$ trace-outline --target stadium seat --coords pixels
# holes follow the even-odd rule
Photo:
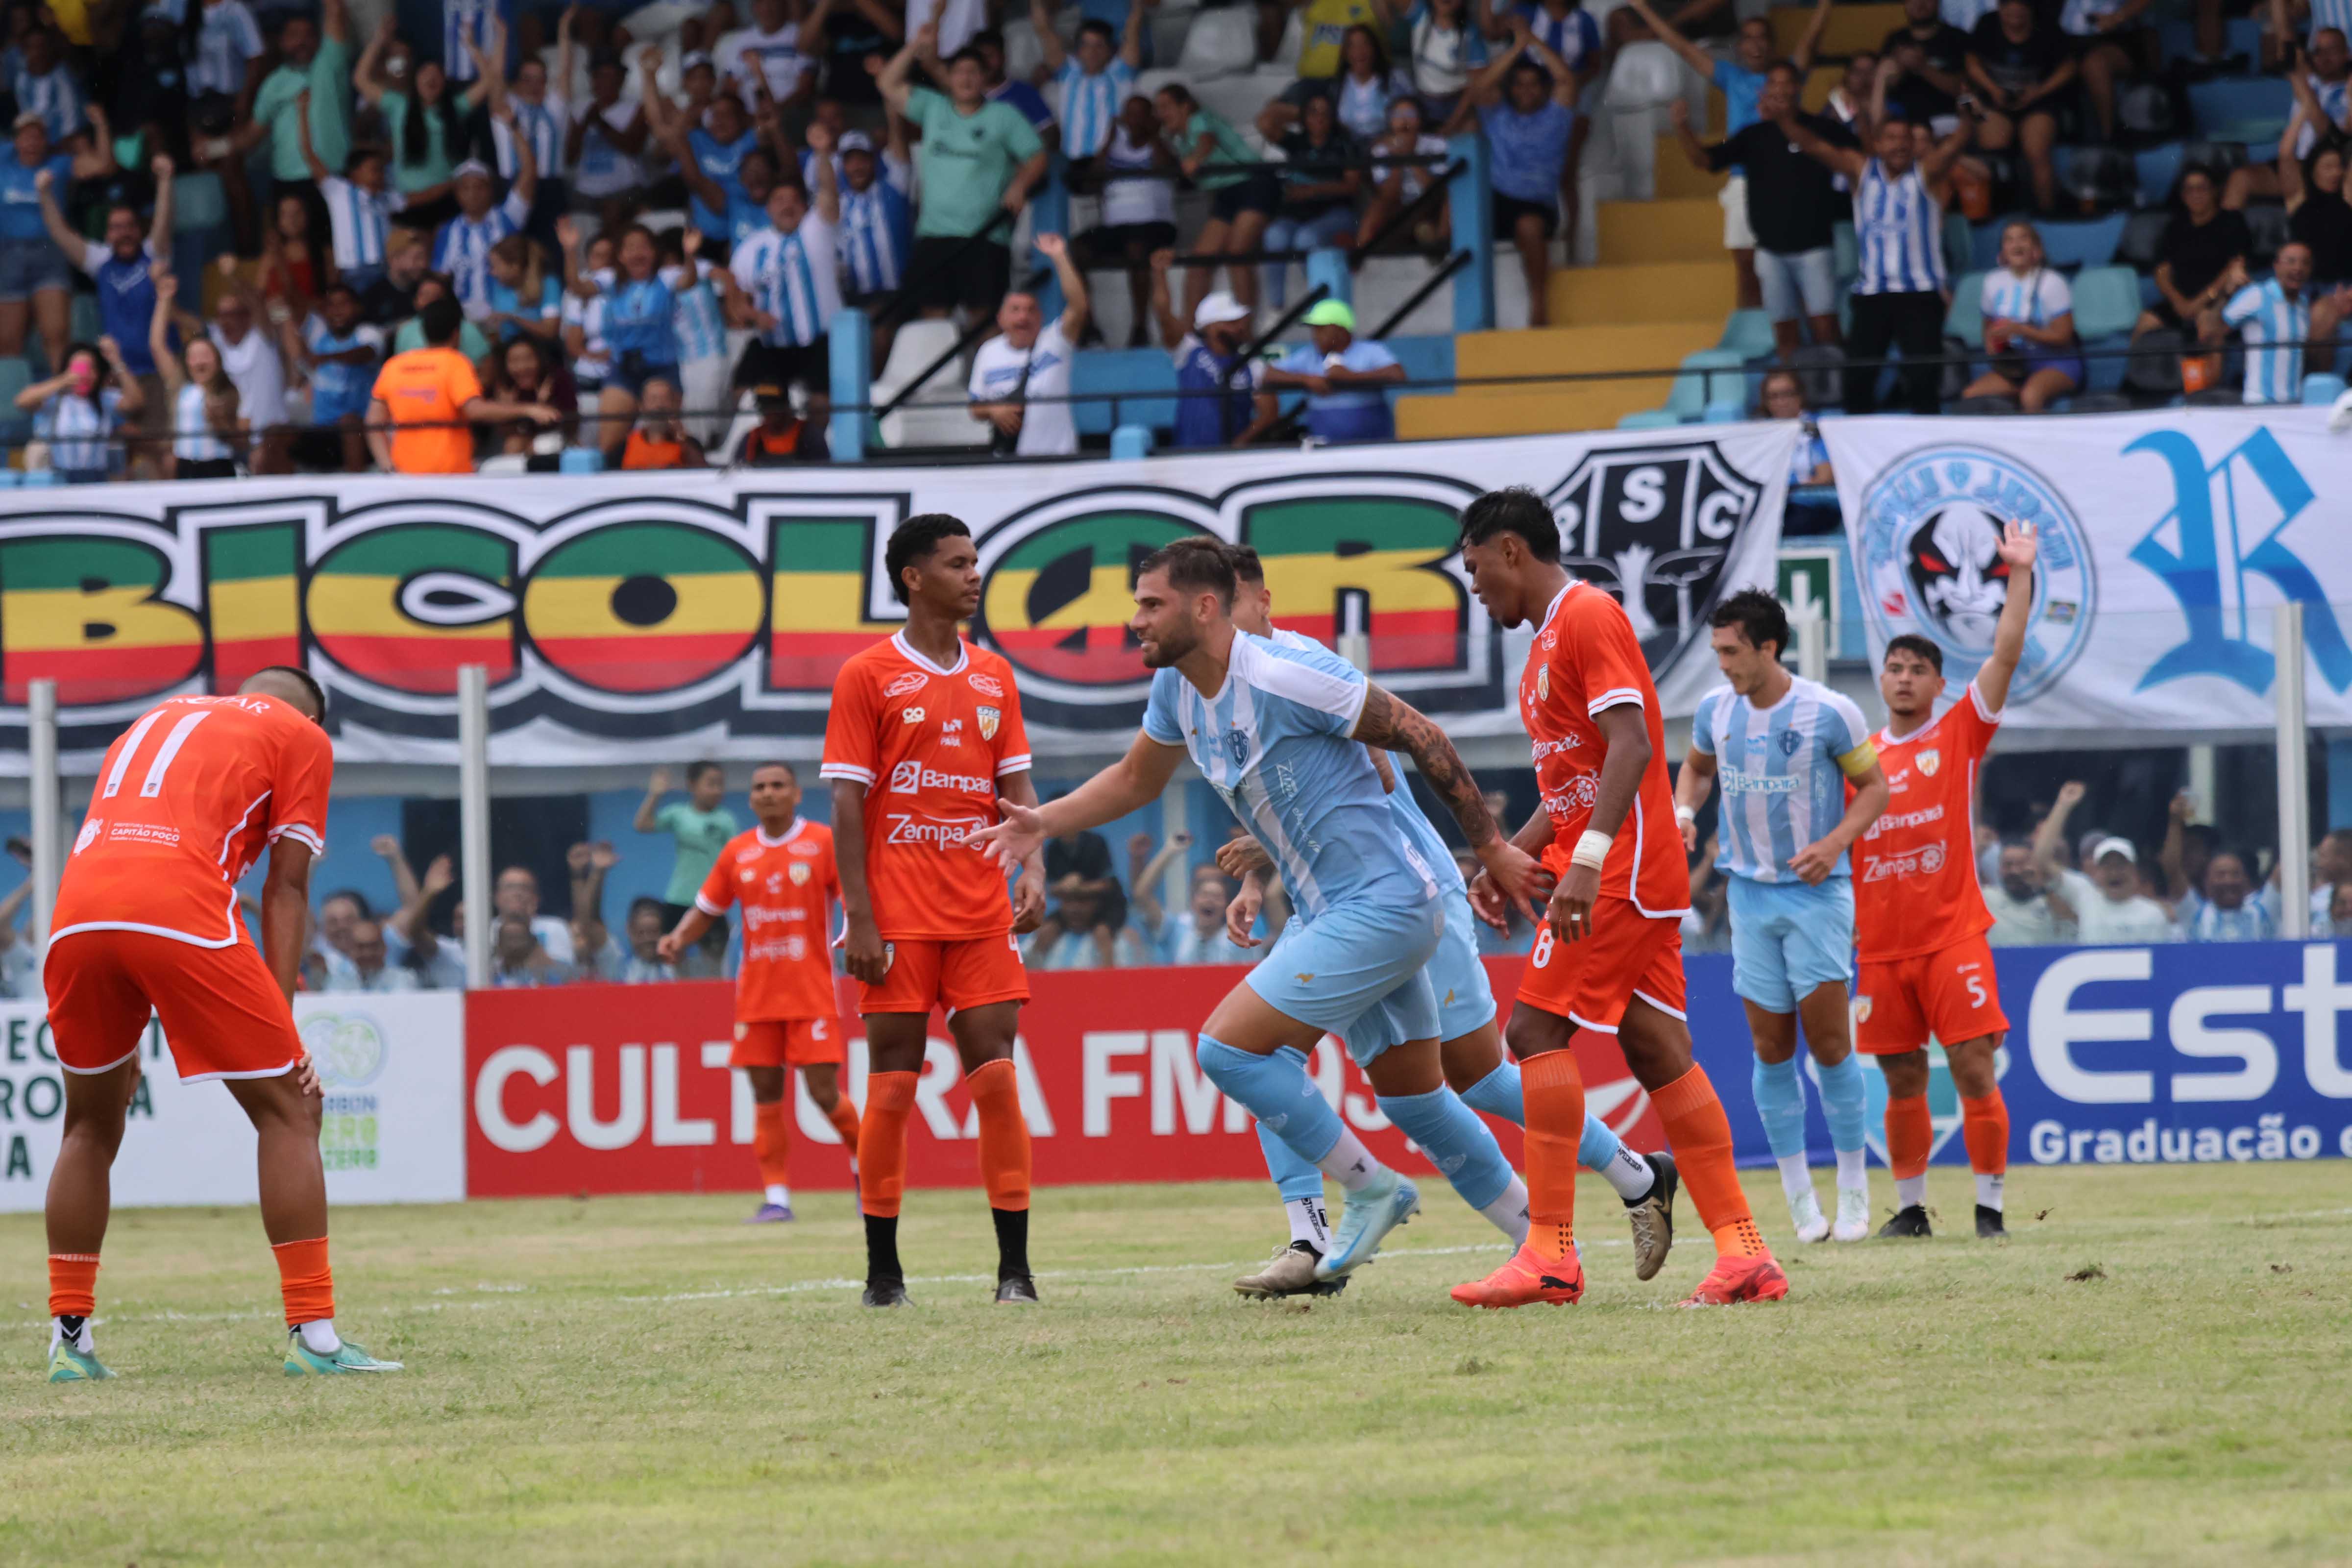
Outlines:
[[[1841,221],[1832,227],[1833,271],[1841,294],[1859,274],[1859,256],[1858,240],[1852,222]]]
[[[2138,187],[2138,203],[2145,207],[2159,207],[2169,201],[2184,163],[2182,144],[2175,142],[2140,150],[2134,154]]]
[[[2098,218],[2070,222],[2047,222],[2038,225],[2050,265],[2063,268],[2104,267],[2112,262],[2130,215],[2117,211]]]
[[[2200,134],[2212,139],[2243,142],[2275,141],[2293,110],[2292,91],[2282,77],[2225,77],[2189,84],[2187,89],[2194,125]]]
[[[1199,14],[1199,8],[1171,4],[1147,10],[1146,16],[1148,29],[1146,60],[1172,61],[1180,59],[1191,27]]]
[[[1745,359],[1772,353],[1775,347],[1770,319],[1762,309],[1736,310],[1727,317],[1718,347],[1738,354]]]
[[[1701,422],[1707,424],[1726,424],[1741,422],[1748,417],[1747,405],[1738,401],[1724,400],[1708,403],[1703,411]]]
[[[1223,7],[1200,13],[1187,33],[1182,52],[1174,68],[1191,82],[1249,73],[1256,67],[1255,11],[1241,7]]]
[[[2302,389],[2302,402],[2308,405],[2331,405],[2347,391],[2347,379],[2342,375],[2326,373],[2311,373],[2305,377]]]
[[[2143,273],[2151,272],[2160,258],[2160,248],[2172,215],[2168,211],[2160,208],[2135,213],[2127,221],[2116,248],[2115,260]]]
[[[1941,234],[1941,253],[1948,272],[1956,273],[1968,269],[1970,264],[1972,235],[1969,224],[1964,215],[1956,211],[1945,214]]]
[[[2184,167],[2193,166],[2206,169],[2218,181],[2226,180],[2227,174],[2250,162],[2247,147],[2243,141],[2200,139],[2183,143],[2182,157]],[[2281,127],[2274,127],[2266,141],[2274,144]]]
[[[1948,309],[1944,329],[1945,336],[1958,339],[1972,349],[1982,348],[1983,324],[1980,308],[1985,272],[1972,272],[1959,278],[1954,284],[1952,302]]]
[[[2140,310],[2137,279],[2130,268],[2116,266],[2086,267],[2073,281],[2074,312],[2077,335],[2085,342],[2129,331]]]
[[[2010,217],[2002,216],[1972,225],[1970,241],[1966,266],[1968,269],[1979,272],[1988,272],[1998,267],[2000,236]]]
[[[224,227],[229,223],[225,190],[218,176],[209,172],[176,174],[173,182],[173,225],[175,233],[201,232]]]
[[[1079,353],[1072,363],[1071,390],[1075,394],[1127,393],[1155,395],[1080,402],[1072,405],[1073,419],[1080,435],[1107,435],[1119,425],[1143,425],[1163,431],[1173,427],[1178,405],[1171,395],[1177,384],[1173,363],[1166,353],[1156,349],[1100,351]]]
[[[1666,409],[1638,411],[1622,416],[1617,422],[1616,428],[1627,430],[1644,430],[1670,428],[1682,423],[1676,416]]]
[[[32,425],[31,416],[17,412],[14,398],[35,380],[31,361],[22,356],[0,357],[0,447],[14,448],[30,438]],[[0,462],[5,462],[10,452],[0,449]]]
[[[1683,420],[1699,419],[1711,403],[1742,402],[1745,386],[1744,356],[1723,349],[1703,350],[1685,356],[1667,399],[1664,410]]]
[[[880,421],[880,440],[887,447],[985,445],[986,438],[980,425],[968,416],[959,361],[951,361],[926,382],[914,400]],[[923,369],[959,340],[959,331],[950,321],[917,320],[902,326],[896,335],[887,362],[875,379],[869,400],[877,405],[890,400]]]

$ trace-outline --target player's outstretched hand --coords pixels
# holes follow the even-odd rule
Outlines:
[[[1481,868],[1472,879],[1468,888],[1468,897],[1475,914],[1483,921],[1498,931],[1508,933],[1508,904],[1486,871]]]
[[[1045,915],[1045,888],[1042,871],[1025,864],[1013,889],[1013,933],[1017,935],[1032,933],[1042,925]]]
[[[1271,858],[1255,837],[1244,836],[1228,841],[1218,849],[1215,858],[1219,869],[1229,877],[1243,878],[1252,871],[1271,869]]]
[[[1240,890],[1229,903],[1225,915],[1227,938],[1234,946],[1249,949],[1263,945],[1262,940],[1252,934],[1263,904],[1264,893],[1262,886],[1255,879],[1245,879]]]
[[[1832,874],[1843,851],[1833,841],[1825,838],[1809,845],[1790,859],[1790,866],[1806,885],[1819,885]]]
[[[1497,835],[1478,850],[1479,858],[1497,889],[1525,915],[1531,926],[1538,921],[1534,900],[1545,896],[1549,876],[1539,862],[1507,837]]]
[[[1000,823],[971,834],[969,841],[996,865],[1010,868],[1019,864],[1041,847],[1045,837],[1038,810],[1002,798],[998,803],[1003,818]]]

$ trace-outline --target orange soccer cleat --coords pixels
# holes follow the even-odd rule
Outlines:
[[[1769,1252],[1748,1257],[1722,1257],[1691,1296],[1681,1304],[1685,1307],[1698,1307],[1785,1299],[1790,1287],[1787,1275]]]
[[[1454,1300],[1465,1305],[1491,1309],[1514,1308],[1532,1304],[1572,1304],[1580,1300],[1585,1285],[1580,1259],[1571,1250],[1556,1261],[1542,1258],[1530,1245],[1523,1244],[1508,1261],[1483,1280],[1454,1287],[1450,1293]]]

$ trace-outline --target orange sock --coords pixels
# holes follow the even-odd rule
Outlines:
[[[1769,1251],[1753,1220],[1735,1164],[1732,1134],[1717,1093],[1703,1068],[1695,1062],[1685,1075],[1652,1092],[1681,1176],[1704,1225],[1708,1228],[1722,1257],[1753,1257]]]
[[[278,1244],[271,1247],[279,1270],[288,1326],[291,1327],[334,1317],[332,1281],[327,1237]]]
[[[1885,1110],[1885,1125],[1890,1169],[1898,1181],[1925,1175],[1933,1143],[1932,1118],[1927,1096],[1921,1095],[1889,1099]]]
[[[48,1257],[50,1285],[49,1310],[52,1317],[69,1316],[89,1317],[94,1311],[94,1288],[100,1259],[97,1254],[53,1254]]]
[[[2004,1100],[1997,1087],[1984,1097],[1962,1099],[1963,1136],[1972,1171],[1982,1175],[2005,1175],[2010,1132],[2009,1118]]]
[[[1522,1080],[1526,1118],[1525,1156],[1530,1224],[1528,1241],[1540,1258],[1554,1262],[1571,1254],[1578,1148],[1585,1118],[1585,1089],[1571,1050],[1565,1047],[1532,1056],[1522,1066]]]
[[[755,1104],[754,1153],[761,1182],[766,1186],[789,1186],[789,1145],[788,1102],[782,1100]]]
[[[1016,1069],[1009,1058],[986,1063],[966,1078],[978,1120],[978,1160],[992,1209],[1025,1212],[1030,1206],[1032,1173],[1032,1141],[1019,1100]]]
[[[868,1076],[866,1102],[856,1144],[862,1212],[868,1215],[895,1218],[899,1213],[905,1181],[907,1121],[912,1106],[918,1075],[913,1072],[879,1072]]]
[[[843,1093],[837,1097],[832,1109],[825,1113],[832,1125],[840,1136],[851,1160],[854,1172],[856,1168],[860,1134],[860,1120],[857,1109],[846,1094]]]

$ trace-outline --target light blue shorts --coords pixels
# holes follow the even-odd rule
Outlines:
[[[1727,879],[1733,960],[1733,988],[1738,994],[1773,1013],[1794,1013],[1800,1000],[1825,983],[1851,981],[1854,938],[1854,902],[1851,879],[1839,875],[1818,885],[1762,883],[1735,874]]]
[[[1444,929],[1444,905],[1436,900],[1403,905],[1353,900],[1328,910],[1309,922],[1294,921],[1268,957],[1251,970],[1244,980],[1271,1007],[1341,1037],[1355,1062],[1364,1066],[1394,1044],[1440,1037],[1439,1008],[1427,970]]]
[[[1497,1010],[1487,974],[1477,951],[1475,918],[1464,893],[1454,892],[1444,895],[1445,930],[1427,969],[1439,1010],[1439,1038],[1443,1041],[1455,1040],[1478,1029],[1495,1019]]]

